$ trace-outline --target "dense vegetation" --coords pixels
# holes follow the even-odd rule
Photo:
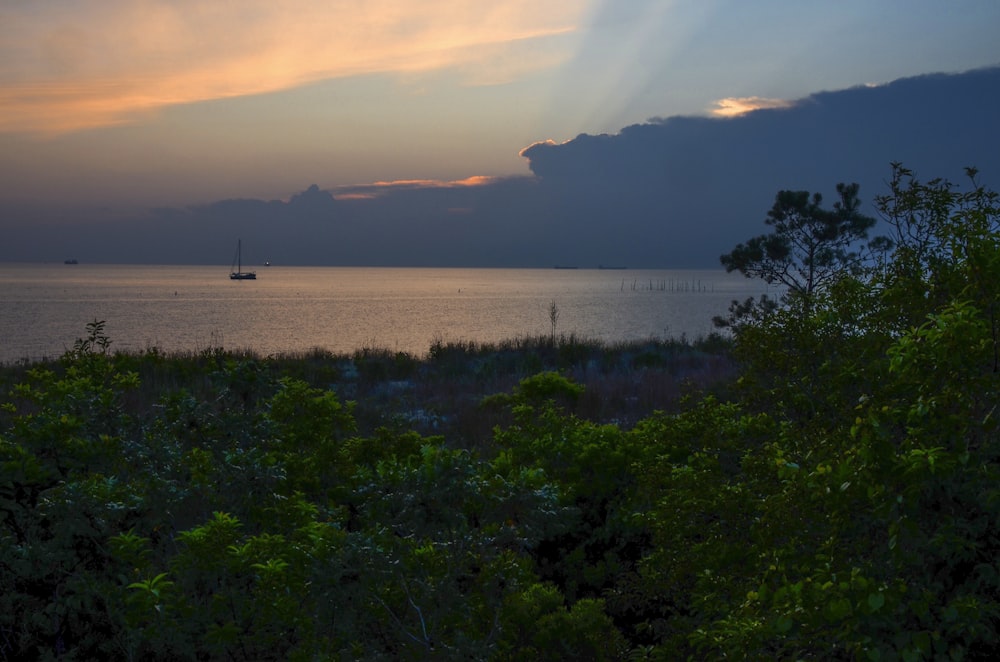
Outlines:
[[[857,215],[856,188],[840,187],[841,203],[825,211],[819,198],[781,191],[768,220],[773,231],[723,256],[725,266],[788,285],[783,300],[735,303],[728,320],[732,342],[655,343],[609,348],[554,336],[504,347],[436,346],[424,360],[370,350],[346,357],[257,358],[216,350],[186,357],[114,353],[100,321],[58,363],[4,368],[8,394],[0,416],[0,659],[606,659],[993,659],[1000,644],[1000,479],[998,417],[1000,233],[997,198],[970,175],[970,187],[919,180],[895,165],[889,191],[876,205],[894,236],[868,242],[869,221]]]

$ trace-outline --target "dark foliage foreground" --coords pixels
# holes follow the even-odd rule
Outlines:
[[[875,263],[831,258],[821,285],[791,293],[777,306],[746,304],[734,307],[732,351],[740,370],[725,389],[680,400],[662,389],[663,412],[634,410],[620,418],[587,393],[604,377],[633,404],[645,372],[698,374],[693,348],[628,353],[630,371],[608,368],[623,354],[601,353],[558,363],[559,353],[585,352],[585,344],[553,339],[521,354],[469,347],[435,347],[426,361],[371,351],[344,358],[261,359],[214,352],[187,358],[112,354],[99,321],[58,364],[17,368],[0,419],[0,659],[328,660],[337,659],[995,659],[1000,615],[1000,445],[997,433],[1000,257],[996,196],[976,186],[964,194],[942,180],[921,184],[899,167],[880,208],[897,234]],[[503,361],[541,362],[514,379]]]

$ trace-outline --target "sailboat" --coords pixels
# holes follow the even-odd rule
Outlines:
[[[238,244],[236,256],[233,263],[234,270],[231,271],[230,275],[230,279],[235,280],[256,280],[256,272],[250,271],[246,272],[242,271],[241,256],[241,240],[238,240]]]

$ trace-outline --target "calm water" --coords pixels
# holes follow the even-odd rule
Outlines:
[[[554,301],[559,312],[556,333],[608,341],[705,335],[712,330],[711,318],[726,311],[731,300],[765,292],[763,284],[719,271],[612,270],[271,267],[259,269],[257,281],[229,281],[225,267],[31,264],[0,264],[0,363],[57,356],[85,334],[86,323],[103,319],[115,350],[140,350],[156,347],[166,351],[198,351],[209,348],[252,349],[264,355],[321,348],[346,353],[369,346],[424,355],[434,341],[495,341],[551,333],[550,306]]]

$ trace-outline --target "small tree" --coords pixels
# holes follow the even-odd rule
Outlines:
[[[714,319],[718,326],[731,328],[735,334],[734,355],[742,362],[747,375],[743,381],[749,396],[760,398],[761,407],[780,402],[786,407],[785,416],[798,421],[809,421],[822,408],[840,409],[845,404],[828,385],[831,368],[841,358],[852,359],[859,354],[857,328],[865,311],[855,309],[869,294],[856,283],[863,274],[867,253],[875,243],[865,241],[876,220],[859,212],[858,184],[837,184],[838,197],[831,210],[823,207],[821,194],[804,191],[779,191],[765,221],[772,232],[755,237],[719,258],[728,271],[741,271],[745,276],[784,286],[786,293],[780,301],[767,297],[732,303],[728,317]],[[830,311],[828,315],[815,315],[820,310]]]

